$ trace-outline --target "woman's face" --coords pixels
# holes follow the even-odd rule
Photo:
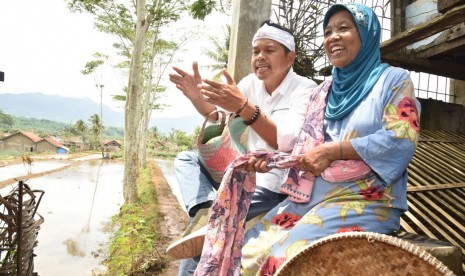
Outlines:
[[[293,52],[286,53],[284,46],[278,42],[270,39],[257,39],[253,45],[253,51],[251,61],[251,67],[256,76],[265,83],[266,88],[269,93],[273,92],[280,84],[287,74],[294,61],[295,53]]]
[[[327,26],[324,31],[324,46],[326,54],[330,62],[333,66],[341,68],[349,65],[356,57],[361,47],[361,43],[357,27],[350,13],[345,10],[341,10],[334,13],[330,18]]]

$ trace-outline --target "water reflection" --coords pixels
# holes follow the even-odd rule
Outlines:
[[[163,173],[165,178],[170,186],[173,194],[175,195],[180,203],[183,202],[179,186],[176,179],[174,171],[174,164],[173,160],[157,159],[155,159],[155,160],[159,166]],[[184,204],[180,204],[183,209],[187,212],[185,209],[185,205]]]
[[[21,176],[26,176],[29,169],[34,174],[52,170],[63,167],[67,165],[71,164],[71,161],[65,160],[45,160],[47,161],[33,162],[30,167],[21,163],[19,164],[11,165],[3,167],[0,167],[0,182],[16,177]]]
[[[111,217],[119,212],[119,209],[124,202],[123,191],[123,178],[124,168],[122,162],[114,161],[92,160],[59,172],[38,178],[34,178],[27,181],[32,189],[38,189],[46,191],[39,206],[38,212],[45,218],[38,235],[38,245],[35,250],[35,271],[40,275],[62,275],[73,276],[94,275],[105,268],[99,264],[104,258],[108,247],[108,240],[115,229],[111,229]]]

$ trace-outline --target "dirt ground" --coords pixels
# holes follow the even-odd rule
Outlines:
[[[161,223],[162,244],[160,246],[161,254],[165,254],[166,247],[173,241],[181,235],[187,224],[187,216],[179,204],[176,198],[173,194],[169,185],[162,175],[153,175],[153,181],[156,187],[159,209],[163,217],[163,223]],[[167,270],[166,270],[160,275],[169,276],[173,276],[178,275],[179,260],[172,260]]]

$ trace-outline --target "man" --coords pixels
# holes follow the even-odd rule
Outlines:
[[[178,68],[173,68],[177,74],[170,74],[170,79],[183,94],[189,99],[200,114],[206,117],[217,108],[236,113],[250,126],[247,138],[247,150],[252,151],[260,150],[288,152],[292,150],[302,125],[311,88],[316,86],[315,82],[293,73],[292,66],[296,56],[294,38],[291,31],[266,20],[254,36],[252,43],[253,47],[251,62],[253,74],[249,74],[236,85],[227,71],[223,71],[227,84],[200,78],[197,62],[193,62],[193,75]],[[177,258],[187,258],[200,255],[204,236],[193,233],[207,224],[210,209],[219,185],[209,176],[195,152],[180,152],[174,161],[175,172],[185,206],[190,216],[190,223],[183,235],[184,238],[171,245],[167,251],[170,256]],[[256,175],[257,187],[249,211],[248,220],[270,210],[286,197],[279,190],[287,175],[285,170],[272,169],[270,172]],[[181,262],[179,275],[186,275],[195,270],[196,262],[191,259]]]

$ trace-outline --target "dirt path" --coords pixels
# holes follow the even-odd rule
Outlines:
[[[157,165],[158,171],[154,176],[152,180],[155,185],[157,193],[157,198],[160,212],[163,214],[163,220],[161,224],[162,244],[161,248],[164,251],[159,253],[164,254],[166,247],[183,232],[187,224],[187,217],[184,211],[179,204],[176,198],[171,191],[172,190]],[[166,270],[160,275],[169,276],[174,276],[178,275],[179,260],[172,260],[167,270]]]

